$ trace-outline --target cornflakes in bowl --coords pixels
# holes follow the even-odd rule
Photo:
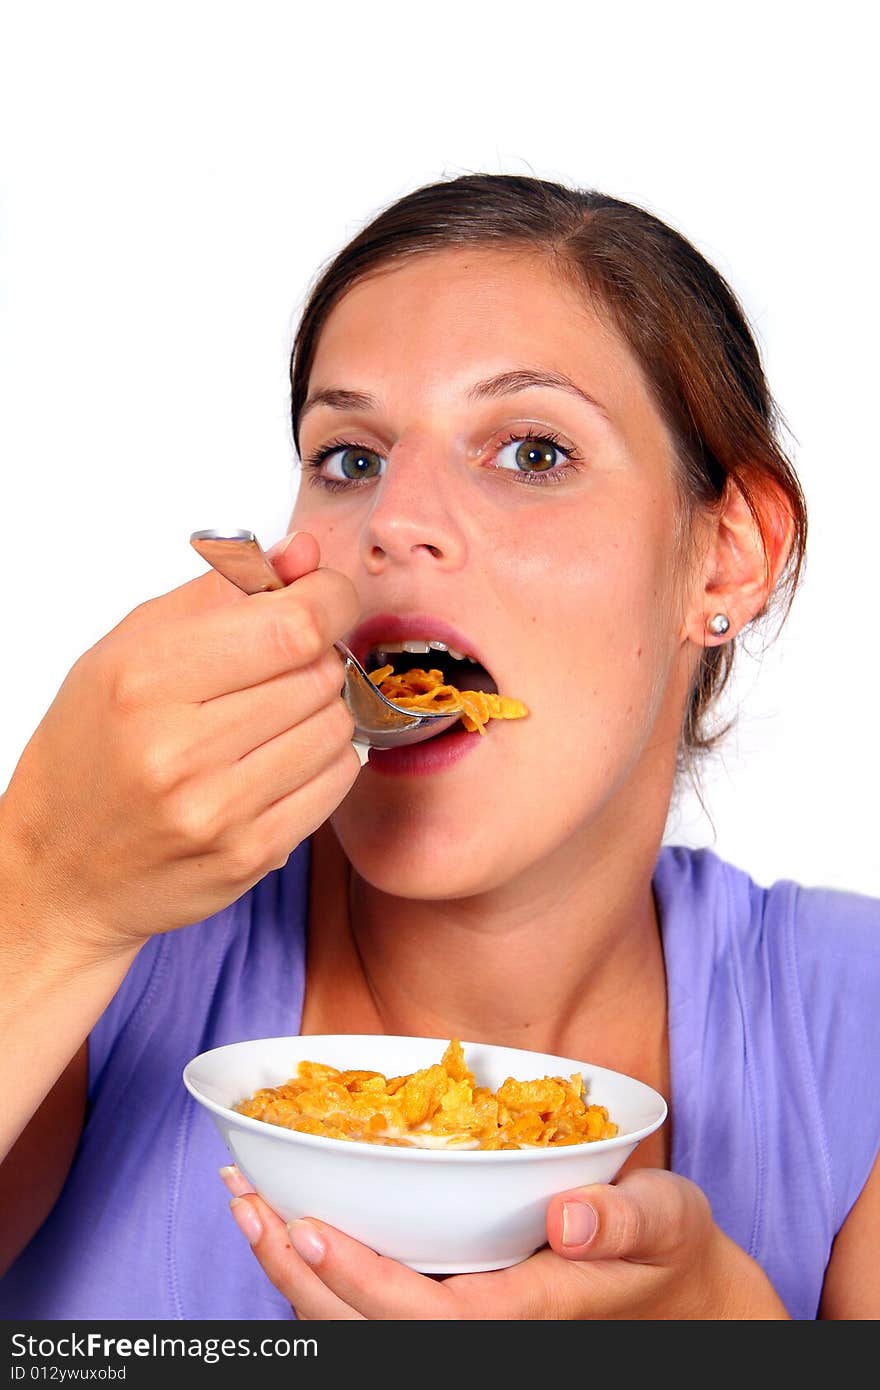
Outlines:
[[[496,1092],[478,1084],[467,1066],[459,1039],[452,1039],[439,1062],[411,1074],[388,1078],[376,1071],[337,1068],[309,1060],[300,1061],[296,1074],[279,1087],[264,1088],[234,1106],[236,1112],[268,1123],[329,1138],[398,1146],[496,1151],[595,1142],[616,1136],[617,1128],[605,1107],[586,1103],[583,1073],[523,1080],[507,1077]]]
[[[425,1273],[450,1274],[502,1268],[525,1259],[546,1241],[545,1216],[548,1199],[575,1186],[612,1180],[639,1142],[662,1125],[668,1109],[661,1095],[634,1078],[578,1060],[478,1043],[449,1044],[430,1038],[346,1034],[252,1040],[214,1049],[191,1060],[182,1077],[189,1092],[210,1114],[227,1149],[257,1191],[285,1221],[310,1215],[336,1226],[373,1249]],[[582,1123],[577,1101],[602,1124],[604,1137],[551,1140],[552,1117],[569,1124],[566,1107]],[[470,1147],[479,1134],[490,1134],[490,1097],[497,1103],[496,1130],[508,1136],[498,1146]],[[353,1126],[372,1126],[373,1138],[351,1133]],[[288,1127],[291,1115],[303,1116],[300,1128]],[[218,1143],[217,1165],[227,1161]]]

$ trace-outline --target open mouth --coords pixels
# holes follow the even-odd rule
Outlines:
[[[436,669],[442,672],[444,682],[461,691],[482,691],[493,694],[498,694],[497,684],[489,671],[468,654],[452,649],[438,639],[425,638],[400,641],[380,640],[371,646],[363,663],[368,674],[387,665],[392,665],[396,674],[402,674],[414,668]]]

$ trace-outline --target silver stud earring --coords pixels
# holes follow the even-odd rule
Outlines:
[[[730,622],[727,616],[723,613],[719,613],[712,617],[707,623],[708,630],[714,635],[720,637],[725,635],[728,631],[730,627]]]

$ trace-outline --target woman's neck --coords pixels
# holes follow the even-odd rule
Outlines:
[[[378,1032],[484,1041],[562,1055],[585,1057],[595,1064],[632,1073],[655,1085],[665,1082],[667,1069],[665,970],[651,881],[658,846],[636,833],[626,837],[627,851],[586,862],[583,846],[565,847],[550,864],[499,890],[464,899],[409,901],[381,892],[352,871],[329,822],[313,836],[311,905],[304,1032]]]

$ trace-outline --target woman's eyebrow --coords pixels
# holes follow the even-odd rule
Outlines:
[[[467,397],[470,401],[498,398],[536,387],[562,390],[577,397],[596,409],[607,419],[608,413],[605,407],[564,374],[554,371],[518,369],[493,376],[477,382],[468,390]],[[339,410],[369,411],[380,409],[380,401],[370,394],[343,388],[332,387],[316,391],[307,398],[300,413],[300,420],[312,409],[320,405]]]
[[[600,402],[590,395],[563,373],[541,370],[521,369],[499,374],[476,383],[468,393],[469,400],[474,400],[500,397],[536,387],[562,390],[579,398],[602,413],[608,419],[608,411]]]
[[[374,397],[366,393],[340,388],[328,388],[315,392],[307,398],[300,412],[300,420],[310,410],[320,405],[325,405],[333,409],[366,411],[379,408],[379,401]]]

